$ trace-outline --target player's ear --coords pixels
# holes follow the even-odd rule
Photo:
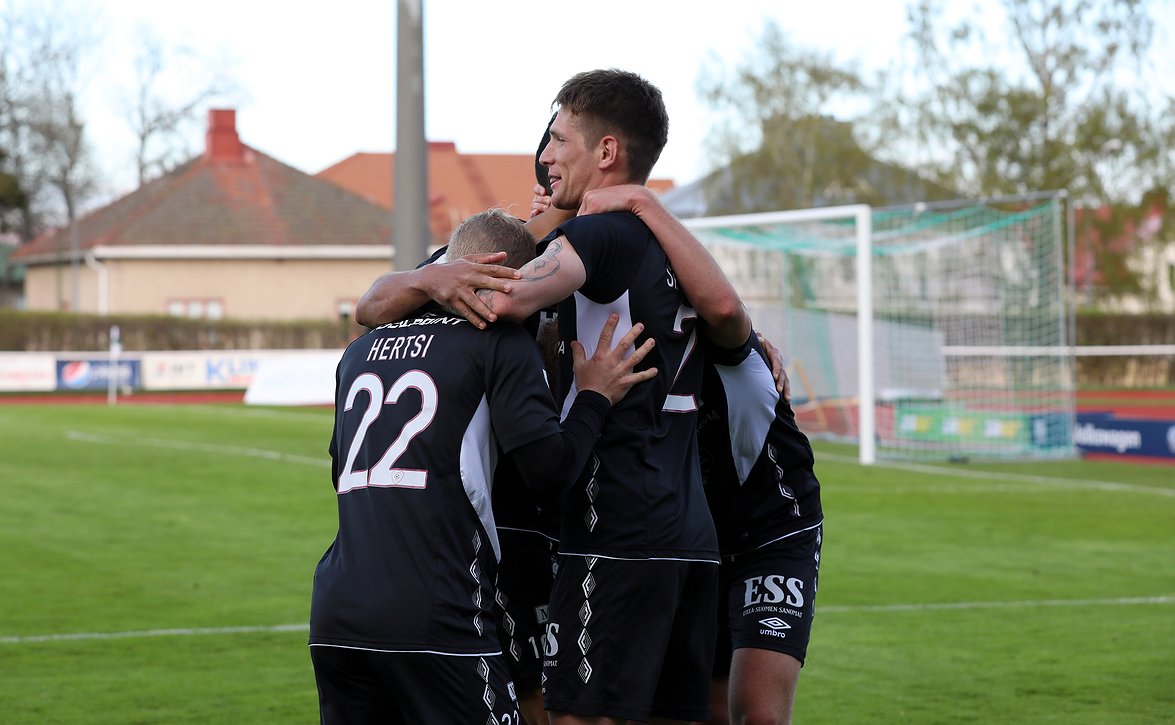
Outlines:
[[[597,147],[598,161],[599,169],[606,170],[613,167],[618,162],[620,154],[620,144],[618,140],[615,136],[605,135],[601,139]]]

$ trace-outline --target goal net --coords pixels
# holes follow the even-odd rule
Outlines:
[[[858,441],[863,463],[876,459],[1056,458],[1072,455],[1075,391],[1069,282],[1065,273],[1064,198],[1059,196],[993,201],[952,202],[876,209],[864,205],[687,220],[686,224],[714,255],[749,306],[756,328],[784,353],[799,424],[811,436]]]

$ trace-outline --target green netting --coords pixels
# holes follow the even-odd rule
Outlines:
[[[997,204],[966,202],[932,206],[921,205],[871,210],[873,371],[878,453],[888,457],[1071,456],[1074,390],[1069,297],[1064,261],[1063,198]],[[757,326],[788,355],[801,419],[809,431],[850,438],[857,436],[857,218],[849,208],[822,219],[811,219],[815,210],[756,216],[755,222],[715,226],[718,219],[695,225],[697,236],[708,246],[751,308]]]

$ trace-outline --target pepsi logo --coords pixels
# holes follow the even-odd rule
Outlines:
[[[93,369],[89,362],[85,361],[75,361],[67,364],[62,368],[61,376],[62,384],[69,388],[83,388],[87,386],[93,378]]]

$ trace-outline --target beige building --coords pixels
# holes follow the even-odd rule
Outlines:
[[[25,266],[25,306],[31,310],[69,310],[76,297],[76,311],[88,313],[172,314],[191,317],[265,320],[335,319],[349,312],[373,279],[392,268],[393,249],[394,153],[359,153],[311,177],[240,142],[234,110],[211,110],[204,153],[175,170],[79,220],[74,240],[69,229],[54,230],[13,252],[11,262]],[[494,205],[520,217],[528,216],[535,176],[534,154],[461,154],[451,142],[428,143],[430,244],[442,244],[461,219]],[[673,187],[670,180],[651,180],[649,185],[659,192]]]
[[[74,241],[68,228],[48,233],[12,253],[12,261],[26,265],[25,296],[28,310],[69,309],[76,293],[76,311],[91,313],[168,314],[207,318],[268,319],[333,319],[348,313],[372,279],[392,268],[392,215],[385,209],[331,182],[302,173],[241,143],[235,127],[235,110],[212,110],[203,155],[79,220]]]

